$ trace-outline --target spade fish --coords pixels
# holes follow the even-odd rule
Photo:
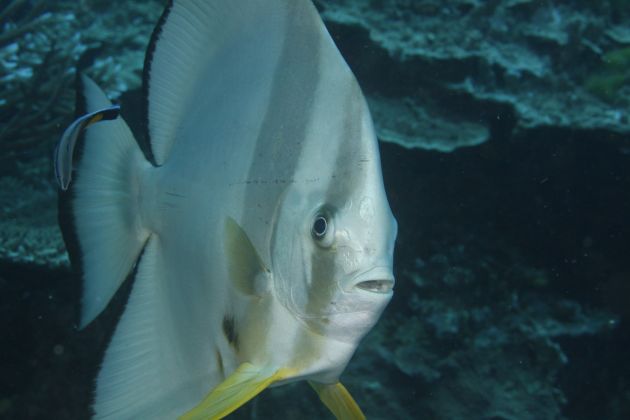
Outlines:
[[[377,140],[366,101],[354,76],[337,49],[311,0],[175,0],[168,2],[148,45],[143,76],[145,147],[141,147],[116,107],[90,77],[79,75],[79,106],[84,116],[66,130],[54,157],[60,192],[60,221],[72,261],[84,280],[80,327],[88,325],[103,311],[126,278],[133,282],[128,300],[111,338],[96,380],[93,405],[95,419],[204,419],[225,417],[268,387],[306,379],[337,419],[361,419],[364,414],[339,379],[364,335],[374,326],[394,293],[393,251],[397,228],[384,189]]]

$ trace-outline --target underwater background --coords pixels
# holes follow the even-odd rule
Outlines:
[[[379,136],[386,191],[400,227],[395,256],[396,284],[394,298],[377,325],[362,343],[342,378],[369,419],[630,419],[630,1],[548,0],[317,0],[316,6],[367,96]],[[90,400],[97,368],[130,289],[127,283],[104,314],[82,331],[77,330],[81,285],[71,271],[57,224],[57,191],[50,159],[54,145],[74,116],[74,72],[79,66],[121,104],[123,114],[136,133],[141,132],[141,81],[144,51],[164,5],[163,1],[84,0],[72,1],[2,0],[0,12],[0,419],[82,419],[90,416]],[[238,419],[331,418],[310,388],[302,383],[268,390],[231,416]]]

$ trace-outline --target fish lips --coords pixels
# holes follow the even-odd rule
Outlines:
[[[344,289],[345,292],[361,292],[388,296],[393,294],[393,289],[395,284],[395,280],[391,268],[384,266],[377,266],[352,277]]]

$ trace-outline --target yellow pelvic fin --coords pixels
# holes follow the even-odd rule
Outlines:
[[[265,266],[262,260],[248,236],[241,226],[234,219],[227,217],[225,224],[226,240],[225,238],[226,251],[228,258],[228,272],[229,276],[237,290],[247,295],[256,295],[255,281],[258,273],[270,271]]]
[[[321,400],[335,416],[339,420],[366,420],[365,416],[346,388],[339,382],[332,384],[322,384],[310,381],[308,381],[318,394]]]
[[[179,420],[198,420],[221,419],[228,415],[257,395],[274,382],[279,381],[291,375],[291,369],[279,369],[273,370],[267,367],[260,368],[246,362],[239,366],[235,372],[230,375],[227,379],[216,387],[195,407],[180,417]]]

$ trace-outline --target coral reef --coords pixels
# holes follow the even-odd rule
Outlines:
[[[385,418],[389,410],[404,410],[400,418],[410,418],[417,414],[434,419],[470,418],[531,419],[561,419],[565,398],[558,384],[559,372],[569,361],[558,341],[561,337],[591,335],[614,329],[618,320],[607,312],[586,310],[574,301],[537,293],[547,274],[541,270],[533,270],[516,254],[500,251],[507,248],[496,238],[486,238],[482,243],[476,235],[460,238],[457,244],[435,244],[441,252],[416,261],[415,267],[408,267],[398,280],[404,296],[403,307],[387,316],[359,351],[356,364],[351,365],[348,374],[368,402],[371,388],[382,389],[403,383],[403,389],[415,390],[397,393],[394,399],[380,401],[371,408],[378,418]],[[374,370],[389,373],[374,378]]]
[[[630,46],[628,46],[610,51],[603,55],[601,69],[597,72],[589,76],[585,82],[585,86],[590,92],[611,103],[623,102],[630,94]]]
[[[161,2],[154,0],[142,2],[104,1],[58,1],[54,2],[13,0],[0,5],[0,159],[4,160],[27,156],[51,150],[61,131],[71,120],[74,110],[74,93],[72,87],[76,63],[82,55],[86,54],[85,70],[95,77],[114,99],[122,92],[139,87],[143,62],[143,56],[149,36],[161,10]]]
[[[476,144],[483,139],[479,124],[491,131],[506,117],[512,119],[508,128],[524,139],[529,130],[549,126],[583,130],[604,129],[620,133],[630,133],[630,120],[624,111],[630,106],[627,65],[613,65],[630,44],[630,17],[623,2],[602,2],[597,6],[589,2],[514,0],[497,2],[462,0],[447,3],[436,1],[383,0],[364,2],[349,0],[319,0],[323,15],[369,96],[382,96],[404,113],[422,120],[413,126],[403,117],[398,125],[392,118],[380,124],[382,139],[429,149],[452,150],[459,142],[446,141],[444,148],[435,147],[443,132],[459,133]],[[442,127],[437,134],[432,130],[424,130],[431,124]],[[474,130],[458,129],[463,120]],[[381,114],[377,109],[374,116],[378,123]]]
[[[367,2],[348,0],[318,0],[323,16],[371,99],[380,138],[409,147],[415,146],[444,151],[485,142],[497,119],[514,117],[513,125],[517,132],[543,126],[571,127],[581,129],[607,129],[622,133],[630,132],[630,121],[623,111],[629,104],[627,71],[615,59],[630,45],[629,18],[624,2],[603,2],[599,7],[587,2],[540,2],[529,0],[490,2],[459,0],[446,5],[435,1],[382,0]],[[73,94],[71,88],[75,63],[84,53],[89,57],[84,67],[114,98],[139,86],[144,52],[150,32],[161,10],[161,2],[154,0],[140,3],[92,1],[58,2],[13,0],[0,7],[0,81],[0,148],[3,158],[32,152],[39,147],[49,148],[72,114]]]
[[[390,98],[374,95],[368,99],[376,130],[380,139],[397,144],[406,148],[418,147],[421,143],[422,149],[450,152],[460,147],[475,146],[483,143],[489,139],[489,130],[485,125],[464,119],[458,120],[454,115],[446,115],[438,108],[417,103],[420,98]]]
[[[0,177],[0,261],[10,261],[14,263],[33,265],[52,268],[67,265],[68,259],[57,223],[56,210],[56,186],[51,183],[51,175],[50,164],[46,158],[41,158],[27,164],[17,161],[14,170],[22,175],[18,177],[9,175]]]
[[[54,2],[14,0],[0,5],[0,181],[2,206],[0,224],[0,260],[54,267],[68,262],[56,223],[55,209],[56,193],[49,159],[54,145],[74,114],[74,98],[73,81],[78,60],[83,57],[83,69],[98,80],[112,98],[118,98],[123,92],[140,88],[144,52],[152,29],[161,11],[161,2],[157,0],[143,2],[103,1],[62,1]]]

